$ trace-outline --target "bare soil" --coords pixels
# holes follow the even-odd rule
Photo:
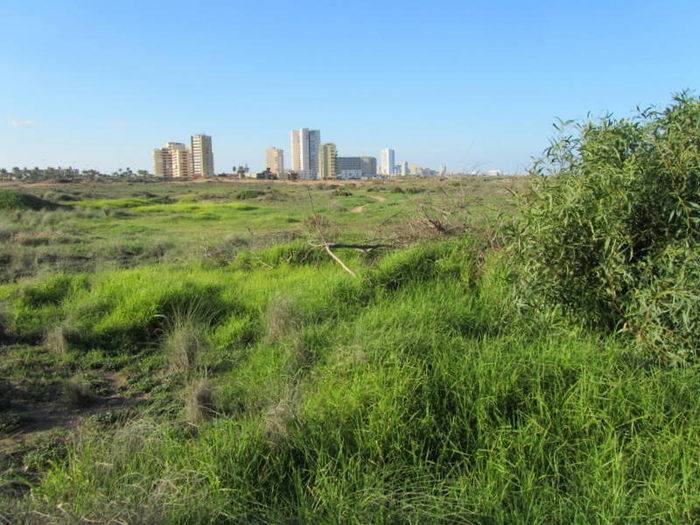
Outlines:
[[[97,414],[114,412],[137,406],[148,399],[151,395],[140,393],[130,393],[125,391],[127,377],[111,372],[100,372],[106,383],[106,394],[94,396],[90,403],[83,406],[77,406],[68,402],[64,399],[59,399],[31,404],[21,403],[21,420],[10,433],[0,434],[0,455],[12,454],[20,450],[25,450],[51,432],[58,429],[73,430],[80,426],[86,419]],[[18,384],[14,384],[20,391],[22,387]]]

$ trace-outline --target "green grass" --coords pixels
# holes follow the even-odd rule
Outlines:
[[[28,209],[32,210],[55,209],[59,206],[58,205],[30,194],[14,190],[10,190],[0,189],[0,211],[11,210],[23,210]]]
[[[237,254],[298,238],[315,237],[319,233],[307,223],[315,212],[324,218],[326,225],[324,234],[329,241],[406,244],[440,235],[424,221],[426,215],[439,220],[482,227],[492,227],[501,211],[507,208],[507,187],[519,184],[517,180],[406,180],[396,181],[368,181],[359,183],[299,185],[282,182],[135,183],[109,184],[80,183],[22,188],[23,195],[69,203],[73,207],[56,210],[15,209],[6,211],[0,221],[0,262],[0,282],[8,282],[58,270],[62,272],[90,272],[105,268],[129,268],[141,265],[164,262],[180,264],[204,259],[219,264],[232,260]],[[362,213],[350,213],[352,208],[364,205]],[[405,193],[392,193],[391,187],[405,188]],[[352,196],[338,194],[338,189]],[[240,201],[240,195],[251,197]],[[235,248],[230,239],[237,239]]]
[[[335,183],[312,188],[316,224],[333,240],[367,239],[374,226],[382,225],[384,238],[401,239],[403,223],[431,218],[459,233],[457,217],[484,228],[466,235],[431,235],[412,247],[365,252],[340,248],[333,251],[359,275],[353,279],[321,249],[311,245],[309,196],[305,186],[206,184],[148,185],[149,195],[132,195],[143,188],[114,186],[114,199],[152,199],[170,196],[172,201],[125,208],[127,215],[63,215],[49,227],[86,229],[84,244],[66,246],[121,256],[110,265],[106,260],[87,271],[50,272],[38,265],[35,273],[0,286],[2,337],[0,428],[6,440],[22,429],[35,404],[54,401],[97,411],[74,432],[33,438],[0,461],[0,519],[14,523],[136,522],[143,523],[691,523],[700,520],[700,385],[695,367],[663,367],[627,338],[583,327],[555,312],[519,312],[513,301],[512,267],[488,228],[505,207],[499,181],[403,181],[344,185],[353,195],[333,195]],[[143,396],[144,402],[129,411],[100,411],[100,380],[108,371],[124,377],[123,395]],[[60,188],[105,198],[103,187]],[[250,189],[266,193],[240,202],[234,196]],[[499,208],[476,220],[476,206]],[[37,217],[27,235],[46,227]],[[368,204],[362,213],[348,213],[349,206]],[[460,208],[463,197],[483,203]]]
[[[143,352],[163,356],[152,369],[155,412],[108,427],[84,428],[64,459],[56,462],[17,513],[37,511],[60,523],[75,519],[166,522],[331,522],[386,523],[421,522],[532,523],[546,518],[552,522],[691,522],[699,518],[698,441],[700,437],[700,391],[694,370],[661,368],[645,360],[625,341],[594,335],[561,321],[547,332],[520,330],[523,321],[510,308],[505,262],[497,257],[483,260],[476,244],[455,240],[392,254],[370,267],[358,257],[346,257],[363,276],[355,280],[326,259],[288,260],[293,246],[260,256],[275,268],[177,269],[158,266],[98,273],[77,287],[65,278],[41,281],[19,292],[18,300],[59,307],[58,322],[80,322],[80,343],[112,353]],[[165,356],[184,340],[183,328],[196,340],[197,356],[177,370]],[[210,402],[206,418],[195,407]],[[70,342],[68,353],[86,352]]]

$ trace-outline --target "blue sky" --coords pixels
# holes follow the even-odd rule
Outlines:
[[[524,171],[549,143],[555,119],[584,118],[587,114],[629,116],[636,106],[666,105],[674,92],[697,89],[700,82],[700,4],[697,0],[553,2],[435,1],[270,1],[263,3],[231,1],[34,1],[0,0],[3,25],[0,34],[0,167],[68,166],[112,171],[118,168],[151,169],[151,150],[170,141],[188,142],[192,133],[212,134],[217,172],[229,171],[234,164],[248,163],[253,170],[263,170],[265,149],[271,145],[284,149],[288,159],[290,129],[304,127],[321,130],[322,142],[336,142],[340,156],[378,155],[381,148],[392,147],[398,160],[435,168]]]

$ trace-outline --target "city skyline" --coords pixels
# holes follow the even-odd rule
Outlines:
[[[86,1],[10,3],[3,12],[5,29],[0,36],[5,81],[0,85],[0,163],[2,167],[66,166],[110,172],[122,168],[152,170],[149,149],[202,129],[215,138],[217,172],[229,171],[231,166],[249,163],[253,172],[263,169],[265,147],[288,144],[288,131],[309,122],[345,156],[374,155],[387,144],[400,153],[400,158],[424,166],[448,165],[448,170],[523,172],[548,145],[558,119],[633,115],[636,105],[664,107],[675,92],[700,87],[697,57],[700,53],[695,21],[700,17],[700,5],[689,0],[604,2],[523,4],[512,0],[500,3],[445,1],[430,5],[409,0],[399,6],[358,1],[351,8],[320,9],[316,2],[274,2],[265,6],[214,1],[195,13],[185,2],[93,5]],[[311,47],[318,51],[313,61],[289,41],[292,32],[313,35]],[[336,31],[340,22],[354,32],[341,38]],[[160,23],[167,4],[168,25]]]

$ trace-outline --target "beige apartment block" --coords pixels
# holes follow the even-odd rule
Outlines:
[[[338,178],[337,163],[337,149],[335,144],[331,143],[326,143],[321,146],[319,158],[319,178],[324,179],[334,179]]]
[[[206,177],[204,178],[214,177],[214,165],[211,136],[200,134],[191,137],[191,143],[193,174],[194,177]]]
[[[153,167],[155,176],[165,178],[185,178],[192,177],[192,158],[190,149],[181,143],[170,142],[163,148],[158,148],[153,150]]]
[[[283,150],[273,147],[271,147],[266,150],[266,167],[270,169],[271,172],[281,178],[284,174],[284,154]]]

